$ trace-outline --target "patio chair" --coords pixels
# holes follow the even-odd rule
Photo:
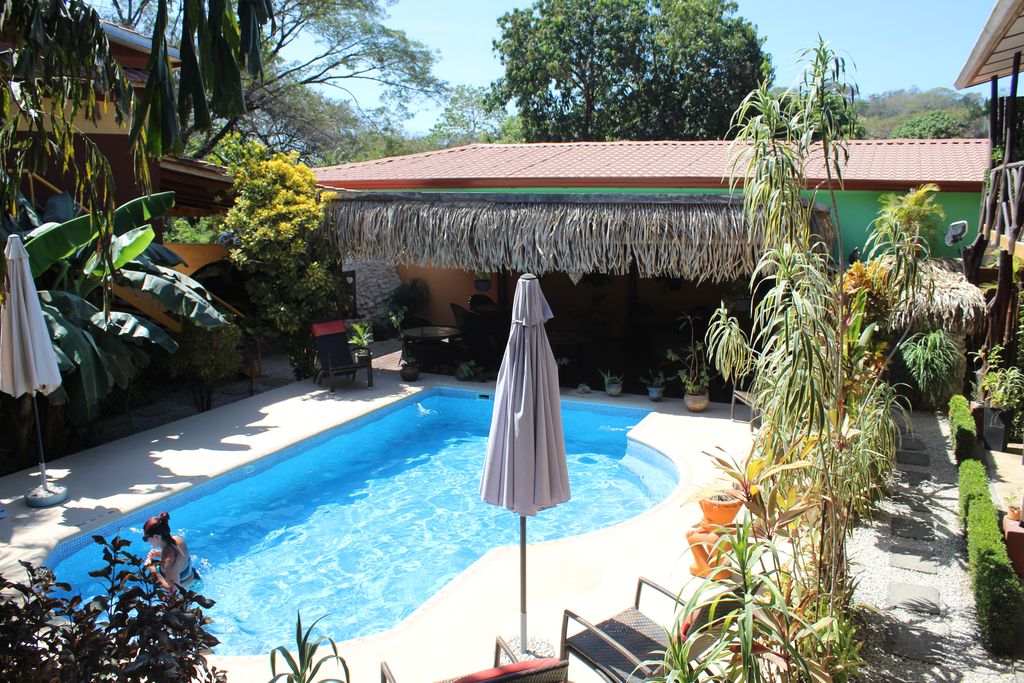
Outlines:
[[[452,312],[456,326],[464,330],[465,330],[472,325],[476,315],[463,307],[455,303],[450,303],[450,308]]]
[[[567,680],[568,663],[565,658],[559,659],[551,658],[516,661],[516,653],[502,638],[498,637],[495,644],[494,667],[464,676],[448,679],[440,683],[563,683]],[[381,683],[398,683],[393,673],[386,662],[381,662]],[[503,658],[511,663],[502,665]]]
[[[468,299],[467,303],[470,310],[473,311],[477,306],[484,305],[494,305],[495,301],[489,296],[482,294],[473,294]]]
[[[367,374],[367,387],[373,387],[372,355],[367,348],[364,354],[354,359],[348,341],[344,319],[332,319],[312,323],[311,328],[316,347],[319,368],[314,378],[319,385],[324,376],[329,377],[331,392],[335,390],[334,379],[336,375],[343,375],[353,380],[358,371],[365,370]]]
[[[561,657],[567,660],[569,655],[574,655],[609,683],[639,683],[661,674],[660,664],[644,664],[650,661],[660,662],[669,644],[669,634],[666,629],[639,610],[642,588],[648,586],[674,602],[678,606],[685,605],[673,592],[643,577],[639,577],[633,606],[595,625],[569,610],[564,611],[562,624]],[[707,609],[701,609],[682,625],[680,638],[691,637],[696,630],[706,625],[709,615]],[[690,648],[691,658],[696,658],[713,644],[713,636],[704,632]],[[724,599],[718,602],[715,611],[719,616],[736,605]],[[568,637],[568,623],[570,619],[584,628],[578,633]]]

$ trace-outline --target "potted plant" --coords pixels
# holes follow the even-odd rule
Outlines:
[[[1005,497],[1004,501],[1007,507],[1006,518],[1012,521],[1020,521],[1021,517],[1021,494],[1014,495],[1012,494]]]
[[[417,379],[421,371],[420,366],[415,358],[411,354],[407,354],[400,360],[400,375],[403,380],[411,382]]]
[[[1017,366],[999,367],[1002,348],[996,345],[985,358],[986,369],[979,383],[979,391],[985,402],[984,417],[984,439],[987,447],[992,450],[1005,451],[1009,433],[1009,417],[1024,404],[1024,373]]]
[[[350,332],[348,342],[353,349],[353,355],[356,360],[362,360],[370,355],[370,346],[374,340],[374,335],[372,329],[372,325],[368,322],[361,323],[353,322],[350,326]]]
[[[710,372],[706,358],[705,345],[701,342],[694,342],[680,355],[672,349],[667,349],[666,358],[671,361],[680,362],[684,365],[676,371],[684,387],[684,403],[690,412],[703,412],[709,406],[709,397],[708,392],[710,380]]]
[[[474,285],[477,292],[484,292],[489,291],[492,285],[490,273],[483,271],[474,271],[475,280]]]
[[[653,402],[660,402],[664,396],[665,385],[670,378],[663,373],[659,368],[657,371],[651,369],[646,377],[642,377],[641,380],[647,387],[649,399]]]
[[[474,360],[461,362],[457,367],[455,373],[455,377],[460,381],[476,380],[480,371],[480,368]]]
[[[599,371],[603,378],[607,395],[612,397],[619,396],[622,392],[622,387],[623,377],[614,373],[610,368],[608,371]]]

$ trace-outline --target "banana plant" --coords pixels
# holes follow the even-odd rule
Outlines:
[[[99,248],[100,226],[93,216],[85,214],[60,223],[44,223],[28,232],[25,242],[33,275],[38,285],[41,304],[64,380],[61,388],[50,397],[56,405],[64,405],[71,420],[79,425],[95,418],[101,401],[116,387],[124,389],[148,364],[151,356],[142,346],[151,344],[173,353],[178,346],[163,328],[141,315],[124,311],[101,310],[94,292],[108,280],[119,286],[141,291],[165,311],[203,327],[217,327],[227,322],[200,283],[166,266],[180,261],[172,252],[153,242],[155,235],[150,223],[174,205],[173,191],[140,197],[117,208],[113,215],[113,234],[107,255],[101,258]]]

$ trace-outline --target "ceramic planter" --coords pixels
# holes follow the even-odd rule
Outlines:
[[[662,401],[664,393],[664,387],[647,386],[647,388],[649,399],[653,402],[658,402]]]
[[[710,529],[731,524],[742,506],[742,500],[731,494],[721,494],[716,496],[701,499],[699,503],[704,515],[700,525],[706,529]]]
[[[1000,409],[985,406],[984,413],[984,428],[983,432],[985,444],[990,450],[1005,451],[1009,435],[1009,430],[1006,425],[1004,418],[1007,412]]]
[[[418,365],[405,365],[400,368],[400,375],[404,381],[415,381],[418,377],[421,370]]]
[[[479,292],[485,292],[491,289],[492,284],[490,279],[479,278],[474,281],[474,288]]]
[[[707,394],[695,395],[687,393],[684,397],[684,404],[689,411],[697,413],[705,411],[709,404],[709,397]]]
[[[622,383],[610,383],[606,385],[606,391],[607,395],[612,397],[619,396],[622,392]]]

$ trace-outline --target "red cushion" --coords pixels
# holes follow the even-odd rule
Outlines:
[[[561,660],[554,658],[545,658],[547,659],[527,660],[508,664],[474,673],[460,678],[452,683],[479,683],[491,680],[514,673],[517,673],[539,668],[543,668],[559,664]]]
[[[313,335],[316,337],[330,334],[345,333],[346,329],[344,320],[331,320],[331,321],[312,323],[312,329]]]

